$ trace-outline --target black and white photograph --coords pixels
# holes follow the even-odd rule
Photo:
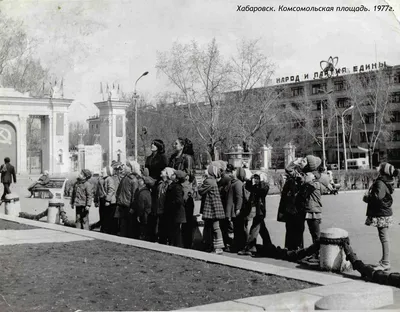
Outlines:
[[[400,123],[400,2],[396,0],[254,0],[247,2],[227,0],[0,0],[0,312],[51,311],[227,311],[400,310]]]

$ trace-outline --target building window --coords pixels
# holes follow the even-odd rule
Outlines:
[[[368,113],[370,114],[365,114],[364,116],[365,124],[374,124],[375,114],[373,113]]]
[[[391,96],[391,102],[394,103],[400,103],[400,92],[395,92],[397,93],[392,93]]]
[[[297,109],[295,110],[299,110],[300,104],[295,102],[292,102],[291,104],[292,108]]]
[[[305,121],[303,120],[300,121],[296,120],[291,121],[293,122],[293,128],[297,129],[305,127]]]
[[[393,141],[400,141],[400,131],[394,131],[393,134]]]
[[[63,151],[61,148],[58,152],[58,164],[63,164]]]
[[[339,108],[345,108],[350,107],[349,102],[347,98],[338,98],[336,101],[336,107]]]
[[[398,160],[400,159],[400,149],[388,149],[387,154],[388,152],[388,157],[389,159]]]
[[[326,92],[327,85],[325,84],[314,84],[316,85],[312,85],[312,94],[317,94],[324,93],[325,90]]]
[[[334,89],[335,87],[335,91],[339,92],[340,91],[346,90],[345,86],[345,82],[343,81],[339,81],[341,82],[335,82]]]
[[[300,96],[304,94],[304,87],[294,87],[296,88],[291,88],[291,93],[293,97],[296,96]]]
[[[94,125],[93,124],[91,125],[92,131],[94,129]]]
[[[394,80],[393,78],[394,83],[400,83],[400,73],[396,73],[394,76]]]
[[[396,122],[396,123],[400,122],[400,111],[393,111],[392,114],[391,118],[391,122]]]
[[[326,109],[328,108],[328,104],[327,100],[320,100],[316,101],[313,101],[313,103],[316,107],[317,110],[321,110],[321,105],[323,105],[323,109],[327,110]]]
[[[368,132],[367,134],[364,132],[360,132],[360,142],[365,143],[367,143],[367,138],[368,138],[368,142],[371,142],[372,134],[372,132]],[[368,137],[367,136],[368,134]]]
[[[97,123],[96,125],[96,129],[98,129],[99,125]]]

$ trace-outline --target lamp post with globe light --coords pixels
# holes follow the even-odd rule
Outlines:
[[[343,111],[341,115],[342,127],[343,142],[344,158],[344,166],[346,172],[348,170],[347,163],[346,146],[345,135],[344,120],[344,116],[346,113],[354,108],[354,105],[351,105],[350,107]]]

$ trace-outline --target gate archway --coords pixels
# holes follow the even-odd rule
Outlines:
[[[0,163],[3,163],[4,158],[9,157],[16,170],[18,170],[17,165],[17,134],[15,126],[11,123],[3,120],[4,121],[0,121]]]

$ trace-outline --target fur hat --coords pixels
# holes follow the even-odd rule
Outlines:
[[[379,169],[379,173],[382,175],[387,175],[391,177],[395,177],[398,176],[398,172],[399,173],[397,169],[395,169],[395,167],[389,163],[384,162],[380,164]]]
[[[153,144],[157,147],[157,151],[160,155],[161,154],[165,153],[165,145],[163,141],[158,139],[154,139],[156,140],[153,140],[152,144]]]
[[[315,171],[321,164],[321,159],[318,157],[312,155],[308,155],[304,158],[306,158],[308,165],[308,169],[309,167],[310,171]]]
[[[165,171],[168,178],[169,179],[171,179],[172,175],[175,174],[175,170],[174,169],[170,167],[167,167],[162,170]]]
[[[112,167],[111,166],[107,166],[103,168],[102,171],[102,175],[103,177],[112,176],[114,171]]]
[[[175,173],[177,179],[180,180],[180,181],[185,179],[187,175],[187,173],[183,171],[179,170],[176,170]]]
[[[92,176],[92,174],[90,170],[86,169],[82,169],[81,174],[82,172],[82,174],[86,179],[90,179]]]

